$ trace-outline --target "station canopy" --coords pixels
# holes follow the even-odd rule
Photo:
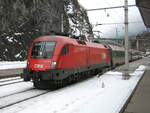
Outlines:
[[[137,5],[139,9],[145,25],[147,28],[150,28],[150,0],[136,0],[136,5]]]

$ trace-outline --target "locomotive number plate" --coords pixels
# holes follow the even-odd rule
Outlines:
[[[43,68],[43,65],[41,64],[34,64],[34,68]]]

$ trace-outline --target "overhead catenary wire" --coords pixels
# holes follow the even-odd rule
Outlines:
[[[121,19],[123,18],[121,15],[120,16],[116,10],[114,10],[118,17]],[[109,5],[107,6],[111,6],[109,2],[107,0],[103,0]]]
[[[117,13],[116,17],[117,15],[119,18],[115,18],[112,16],[111,15],[111,19],[115,22],[113,23],[114,22],[108,23],[110,22],[106,23],[104,22],[103,24],[103,22],[99,24],[99,22],[96,23],[95,26],[96,24],[99,25],[103,26],[108,25],[112,25],[117,26],[113,29],[115,29],[116,35],[118,35],[118,30],[119,28],[117,27],[122,27],[122,29],[125,29],[124,24],[126,24],[121,21],[122,22],[118,23],[118,19],[120,18],[122,21],[124,18],[117,10],[112,10],[115,9],[124,9],[125,7],[124,5],[116,6],[111,6],[109,2],[108,4],[108,0],[104,0],[106,5],[106,1],[108,5],[105,7],[95,8],[91,9],[93,8],[89,9],[86,9],[87,12],[100,11],[104,11],[107,13],[110,13],[110,16],[112,12]],[[136,6],[136,4],[134,3],[130,4],[129,3],[126,7],[131,8],[135,8]],[[135,22],[129,22],[129,24],[139,24],[144,23],[142,21],[139,21]],[[109,10],[111,10],[111,12],[108,11]],[[107,10],[107,12],[106,11]]]
[[[113,9],[113,12],[115,12],[117,16],[119,17],[120,20],[122,20],[123,19],[123,16],[121,16],[116,10]],[[119,34],[118,34],[118,27],[117,24],[115,24],[116,25],[115,30],[116,30],[116,37],[118,37]],[[108,4],[108,6],[111,6],[111,4],[107,0],[104,0]],[[105,24],[102,25],[109,25],[105,23]],[[109,24],[110,25],[110,24]],[[111,25],[112,25],[112,24]],[[120,25],[121,25],[121,24]]]
[[[103,10],[114,9],[121,8],[125,8],[124,4],[123,6],[119,6],[111,7],[100,8],[90,9],[85,10],[87,11],[92,11]],[[113,25],[117,24],[115,25],[120,24],[121,25],[125,23],[104,23],[100,25],[112,25],[115,24]],[[130,5],[126,6],[128,7],[136,7],[136,5],[134,4]],[[140,21],[141,22],[129,22],[132,23],[144,23]],[[106,4],[109,4],[108,1],[104,0],[108,3]],[[115,12],[118,14],[116,11]],[[121,16],[120,17],[121,19]],[[115,18],[115,20],[116,20],[116,19]]]
[[[112,11],[116,13],[120,20],[122,20],[124,18],[120,15],[119,15],[117,11],[113,9]],[[116,28],[116,37],[118,37],[118,28],[117,24],[115,24],[116,26],[115,30]],[[104,0],[105,2],[108,6],[108,7],[112,5],[106,0]],[[111,24],[104,23],[101,25],[109,25]],[[114,18],[115,20],[114,21],[118,20],[116,19],[118,18]],[[113,24],[112,22],[111,26]],[[116,17],[116,16],[115,15],[115,17]],[[112,18],[113,18],[113,17],[112,16]]]
[[[92,11],[101,10],[105,10],[108,9],[106,10],[111,9],[124,8],[126,7],[124,6],[116,6],[114,7],[109,7],[101,8],[89,9],[85,10],[88,11]],[[135,3],[134,5],[128,5],[128,7],[136,7]]]
[[[108,25],[121,24],[125,24],[123,23],[99,23],[101,24],[97,24],[94,26],[103,25]],[[133,22],[129,22],[129,24],[133,24],[144,23],[141,21],[137,21]]]

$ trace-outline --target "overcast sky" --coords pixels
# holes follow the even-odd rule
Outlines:
[[[120,9],[103,10],[93,11],[89,11],[88,14],[90,21],[93,25],[97,24],[112,23],[124,23],[124,9],[122,8],[118,8]],[[136,6],[134,7],[129,7],[129,36],[136,36],[136,35],[141,33],[144,31],[146,31],[146,27],[144,26],[143,21],[139,12],[138,8]],[[116,38],[123,37],[124,33],[124,24],[109,24],[105,25],[107,24],[103,25],[95,26],[94,29],[96,31],[98,30],[102,32],[101,35],[102,37],[109,38],[118,37]],[[78,0],[79,2],[83,7],[87,9],[100,8],[109,7],[120,6],[124,5],[124,0]],[[128,0],[130,6],[135,4],[135,0]]]

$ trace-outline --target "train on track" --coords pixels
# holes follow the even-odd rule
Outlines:
[[[113,68],[118,65],[124,63],[124,57],[125,55],[124,48],[120,46],[109,44],[101,44],[70,38],[71,37],[53,35],[55,36],[43,36],[38,38],[34,40],[28,52],[27,62],[27,66],[22,75],[20,76],[25,79],[24,80],[24,81],[28,81],[32,80],[34,85],[34,87],[39,88],[59,87],[59,86],[77,81],[81,79],[84,79],[90,76],[95,75],[98,73],[103,72],[103,70],[105,70]],[[133,55],[130,53],[129,55],[130,61],[133,60]]]

